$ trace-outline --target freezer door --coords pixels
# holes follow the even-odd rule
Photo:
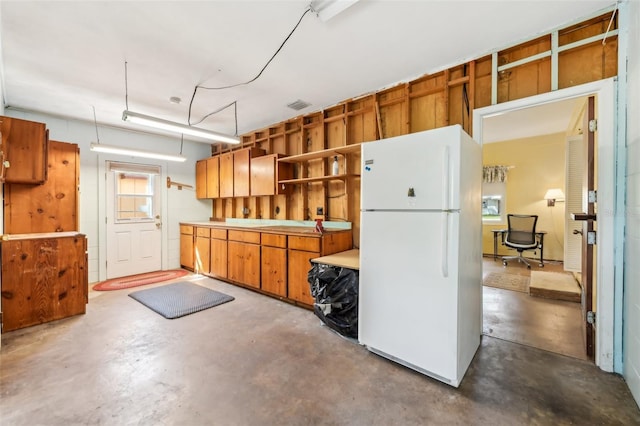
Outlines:
[[[361,204],[363,210],[429,210],[458,209],[460,204],[460,147],[461,131],[458,125],[445,128],[410,134],[368,143],[362,145]]]
[[[359,342],[378,352],[382,352],[428,372],[433,376],[456,382],[457,350],[457,291],[458,273],[457,246],[454,242],[458,241],[458,213],[417,212],[363,212],[361,216],[360,274],[359,291]]]

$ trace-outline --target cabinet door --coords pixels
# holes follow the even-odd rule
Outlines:
[[[211,265],[210,272],[212,276],[222,278],[227,278],[227,263],[228,259],[227,252],[227,240],[212,238],[211,241],[210,253],[211,257]]]
[[[8,117],[1,117],[0,129],[2,137],[2,157],[0,161],[8,161],[10,166],[5,169],[4,182],[10,183],[43,184],[47,178],[48,144],[48,132],[44,123],[40,123]]]
[[[200,160],[196,162],[196,198],[200,199],[207,198],[207,160]]]
[[[269,247],[263,246],[261,249],[262,279],[261,288],[265,291],[278,296],[287,297],[287,250],[283,248]]]
[[[313,305],[315,299],[311,296],[310,287],[308,280],[308,273],[311,267],[309,260],[320,256],[318,252],[310,252],[290,249],[288,252],[288,298],[308,305]]]
[[[181,266],[185,268],[193,271],[194,267],[193,253],[194,251],[194,239],[192,234],[181,233],[180,238],[180,262]],[[183,228],[181,225],[181,229]]]
[[[194,272],[202,274],[210,274],[210,238],[197,236],[195,240],[194,264],[195,267]]]
[[[234,166],[233,153],[229,153],[221,154],[219,157],[219,194],[221,198],[233,197],[234,193]]]
[[[206,171],[207,179],[206,177],[207,186],[206,197],[212,199],[220,197],[219,186],[219,157],[211,157],[206,160]]]
[[[251,160],[250,168],[251,172],[250,189],[252,196],[263,196],[274,195],[275,193],[276,182],[275,171],[276,157],[273,155],[265,155]]]
[[[233,197],[248,197],[250,194],[250,151],[243,149],[233,153]]]
[[[228,277],[230,280],[256,288],[260,288],[260,246],[255,244],[250,244],[233,241],[228,241]]]

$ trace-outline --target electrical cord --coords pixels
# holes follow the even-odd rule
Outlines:
[[[192,106],[198,89],[209,90],[221,90],[250,84],[258,79],[278,54],[296,30],[306,15],[313,9],[307,8],[302,14],[296,24],[275,52],[258,73],[257,75],[248,81],[230,85],[217,87],[209,87],[198,85],[195,86],[191,100],[189,104],[188,119],[187,123],[192,126],[191,119]],[[234,103],[228,105],[215,112],[209,114],[195,124],[200,123],[209,116],[221,111],[238,101],[234,101]],[[236,108],[236,135],[237,133],[237,106]]]

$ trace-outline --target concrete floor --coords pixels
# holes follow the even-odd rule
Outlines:
[[[490,336],[581,359],[587,359],[583,334],[581,304],[532,296],[525,293],[484,286],[483,291],[483,333]],[[505,268],[499,260],[494,262],[491,258],[485,258],[483,264],[483,277],[492,272],[529,276],[533,270],[561,273],[565,273],[562,263],[549,262],[542,268],[532,261],[532,269],[528,270],[524,265],[512,262]]]
[[[234,296],[235,301],[175,320],[167,320],[127,296],[131,290],[96,293],[92,291],[88,314],[4,334],[0,354],[0,425],[9,425],[310,425],[491,425],[640,424],[640,412],[621,376],[604,373],[588,362],[485,336],[460,388],[455,389],[375,355],[330,331],[309,311],[209,278],[187,277],[197,283]]]

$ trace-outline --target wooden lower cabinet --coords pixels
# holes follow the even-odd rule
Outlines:
[[[260,245],[235,241],[228,241],[228,279],[259,289],[260,285]]]
[[[52,233],[43,238],[34,237],[37,233],[21,239],[1,241],[2,272],[1,292],[3,317],[3,332],[5,332],[85,313],[88,295],[87,240],[83,234],[75,234],[71,236],[58,237]]]
[[[264,246],[261,249],[262,260],[261,258],[262,267],[261,270],[262,277],[261,290],[277,296],[287,297],[287,250],[283,248]]]
[[[311,267],[310,259],[352,249],[352,231],[333,231],[319,235],[285,229],[281,232],[237,229],[232,227],[224,228],[219,226],[205,227],[181,224],[181,263],[184,268],[190,265],[195,271],[209,276],[256,289],[266,294],[298,303],[307,307],[312,306],[314,302],[308,281],[308,274]]]
[[[211,276],[218,278],[228,278],[228,243],[226,238],[227,230],[218,230],[212,229],[211,233],[210,250],[210,260],[211,264],[210,271]]]
[[[211,242],[210,238],[202,236],[196,236],[195,240],[194,263],[194,272],[201,274],[210,274],[210,252]]]
[[[193,271],[194,269],[194,240],[193,231],[194,227],[187,225],[180,225],[180,263],[183,268]]]
[[[290,249],[288,251],[288,298],[308,305],[313,305],[314,299],[311,295],[310,286],[307,280],[309,271],[311,267],[310,260],[319,257],[321,253]]]

